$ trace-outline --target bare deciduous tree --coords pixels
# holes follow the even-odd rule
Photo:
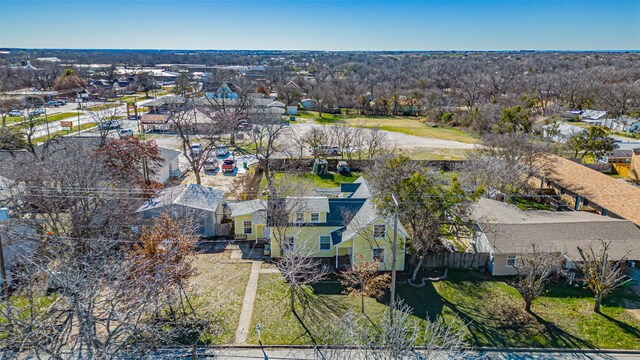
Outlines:
[[[380,324],[372,324],[371,320],[364,316],[348,312],[337,321],[325,342],[328,346],[324,348],[323,356],[327,359],[341,359],[350,358],[383,360],[394,359],[465,359],[466,355],[463,349],[466,345],[464,332],[459,330],[462,323],[456,319],[446,324],[442,319],[427,320],[423,330],[418,321],[411,316],[413,309],[400,301],[396,306],[395,311],[396,315],[394,321],[390,322],[388,316],[382,316]],[[345,348],[336,345],[347,344],[352,346]]]
[[[534,245],[531,252],[517,257],[515,268],[518,274],[518,278],[513,285],[521,295],[525,303],[525,310],[530,313],[533,301],[539,297],[543,292],[545,287],[548,282],[551,275],[562,271],[563,258],[558,254],[542,252],[538,249]]]
[[[484,145],[477,154],[472,154],[463,166],[461,173],[461,180],[473,186],[482,186],[490,198],[499,195],[504,195],[508,197],[525,190],[532,178],[538,176],[547,176],[552,173],[553,161],[548,155],[552,150],[548,143],[533,142],[528,135],[511,133],[499,135],[495,134],[483,136]]]
[[[180,141],[183,154],[187,160],[190,170],[193,171],[195,178],[197,184],[201,184],[201,172],[205,162],[215,151],[221,139],[221,131],[215,125],[215,123],[210,116],[199,111],[194,105],[190,99],[185,99],[183,103],[177,104],[170,109],[168,121],[176,130]],[[200,150],[193,150],[196,144],[200,145]]]
[[[623,260],[611,260],[609,252],[610,242],[601,241],[599,246],[594,246],[593,244],[586,248],[577,247],[582,260],[576,263],[579,269],[583,272],[587,286],[595,295],[594,312],[600,313],[601,301],[615,289],[622,285],[625,277],[622,267],[621,267]]]
[[[113,358],[139,356],[160,345],[191,345],[210,327],[209,323],[197,317],[193,309],[187,306],[186,279],[193,274],[190,263],[193,254],[182,231],[185,227],[173,224],[166,217],[164,222],[144,235],[146,239],[136,250],[128,253],[122,249],[127,245],[127,239],[105,238],[73,238],[53,235],[44,237],[42,246],[35,251],[24,255],[21,261],[24,265],[16,273],[17,295],[26,301],[17,302],[7,315],[12,314],[13,336],[0,341],[4,347],[29,356],[63,359],[68,357],[91,358]],[[83,248],[82,254],[75,251],[78,246]]]
[[[256,157],[264,162],[264,175],[267,180],[267,185],[269,189],[273,190],[273,174],[270,170],[270,160],[282,147],[281,141],[282,136],[286,134],[289,127],[287,123],[278,117],[268,116],[261,116],[254,120],[253,127],[249,134],[255,150]]]
[[[108,135],[113,132],[116,128],[117,121],[123,118],[123,108],[120,106],[114,106],[112,107],[100,107],[96,110],[86,112],[93,122],[97,124],[97,128],[100,140],[100,147],[105,145]]]

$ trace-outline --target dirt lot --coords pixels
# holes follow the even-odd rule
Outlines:
[[[218,189],[223,190],[228,194],[228,198],[233,199],[237,197],[237,194],[243,193],[243,182],[248,175],[249,174],[240,168],[240,172],[237,168],[233,174],[229,173],[224,174],[220,171],[210,172],[212,171],[201,172],[201,185],[212,187]],[[188,172],[181,181],[181,184],[197,183],[193,172]]]

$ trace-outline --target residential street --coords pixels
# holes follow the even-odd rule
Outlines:
[[[266,360],[287,359],[312,360],[327,359],[346,359],[363,360],[370,358],[353,350],[337,350],[323,349],[319,352],[313,349],[283,348],[231,348],[218,350],[206,350],[198,353],[198,357],[214,357],[215,359],[234,360],[262,359]],[[579,360],[623,360],[640,359],[640,352],[613,352],[553,351],[524,351],[501,350],[497,351],[468,351],[463,355],[467,359],[512,360],[522,360],[533,359],[537,360],[554,359]],[[152,357],[165,359],[188,356],[193,353],[185,351],[155,353]],[[444,360],[448,358],[446,354],[431,353],[423,359],[438,360]]]

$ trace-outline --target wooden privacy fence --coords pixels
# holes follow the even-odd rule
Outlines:
[[[215,224],[215,233],[216,237],[226,237],[230,236],[231,232],[231,224],[229,223],[224,223],[222,224]]]
[[[489,259],[489,253],[429,253],[423,261],[422,267],[427,268],[440,268],[445,267],[451,269],[460,269],[473,270],[478,269],[481,267],[486,267]]]

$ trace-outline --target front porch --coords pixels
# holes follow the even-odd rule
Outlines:
[[[335,267],[337,271],[346,270],[352,268],[353,256],[353,252],[352,241],[350,241],[345,243],[341,243],[334,246],[335,252]]]

